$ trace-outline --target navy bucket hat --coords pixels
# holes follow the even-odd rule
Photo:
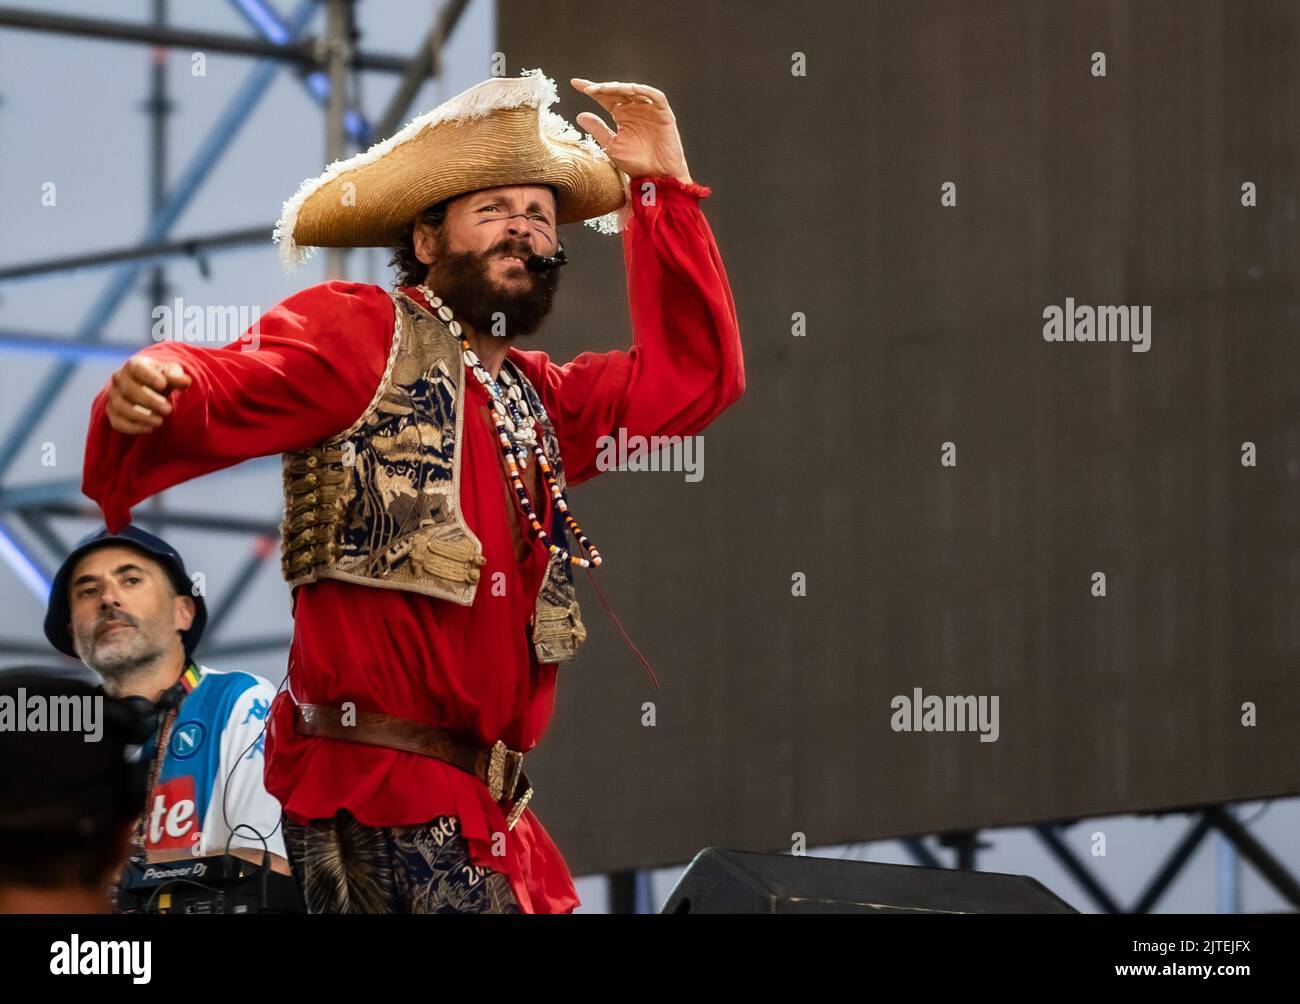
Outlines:
[[[195,614],[190,628],[181,634],[187,659],[192,655],[200,640],[206,621],[206,608],[203,596],[193,594],[191,581],[180,554],[165,541],[135,526],[128,526],[115,535],[103,528],[88,535],[78,542],[59,568],[52,583],[44,626],[45,636],[56,649],[73,658],[77,658],[70,627],[69,579],[78,562],[88,553],[106,546],[126,546],[142,552],[159,563],[167,573],[179,594],[190,596],[195,604]]]

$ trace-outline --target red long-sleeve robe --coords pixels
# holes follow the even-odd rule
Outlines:
[[[530,809],[507,834],[503,856],[492,855],[492,834],[506,832],[503,812],[477,778],[437,759],[353,743],[297,736],[292,727],[293,699],[391,714],[469,733],[486,746],[497,739],[526,752],[538,743],[553,713],[557,666],[537,663],[528,627],[547,558],[506,487],[505,468],[488,413],[488,394],[477,380],[467,379],[461,498],[464,519],[482,544],[485,562],[472,607],[417,594],[325,579],[296,590],[288,691],[274,701],[268,730],[266,785],[294,819],[326,818],[345,807],[367,826],[414,825],[444,814],[458,816],[474,862],[506,873],[524,912],[568,912],[579,902],[564,859]],[[369,404],[384,372],[393,330],[393,303],[379,286],[335,281],[302,290],[261,317],[256,350],[236,344],[213,350],[169,342],[145,350],[156,359],[180,362],[194,384],[172,395],[174,412],[153,432],[132,437],[112,431],[105,413],[107,386],[92,404],[82,491],[101,506],[110,530],[129,522],[131,506],[168,487],[250,458],[310,447],[348,427]],[[734,304],[719,251],[698,201],[711,189],[657,176],[655,205],[635,201],[623,242],[634,343],[628,351],[586,352],[558,366],[543,351],[508,350],[538,391],[555,425],[569,486],[595,476],[599,436],[695,435],[744,392],[744,369]],[[550,499],[536,488],[534,463],[529,493],[544,525],[549,525]],[[572,502],[577,519],[601,542],[578,499]]]

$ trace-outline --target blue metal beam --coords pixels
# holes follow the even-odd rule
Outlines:
[[[81,482],[79,478],[59,479],[11,487],[0,488],[0,512],[16,509],[40,506],[49,502],[83,502],[85,497],[80,493]],[[251,459],[240,464],[211,473],[206,477],[217,477],[230,472],[246,473],[264,470],[280,470],[282,462],[279,454]]]
[[[48,501],[64,501],[74,498],[81,498],[80,491],[81,478],[59,479],[7,488],[0,489],[0,511],[36,506]]]
[[[29,533],[44,546],[53,563],[52,567],[56,567],[62,563],[72,549],[68,544],[49,524],[48,520],[43,513],[28,510],[18,512],[18,517]]]
[[[64,336],[45,335],[0,329],[0,351],[29,353],[50,356],[74,362],[115,362],[123,360],[140,349],[140,345],[119,343],[89,343]]]
[[[201,275],[207,278],[207,260],[213,253],[242,250],[255,245],[265,246],[267,235],[273,230],[270,223],[235,230],[198,234],[145,245],[135,244],[125,247],[97,249],[88,253],[23,262],[0,267],[0,282],[9,283],[42,279],[54,274],[66,275],[85,271],[107,269],[126,262],[135,262],[141,265],[158,265],[176,257],[187,257],[196,263]]]
[[[277,44],[287,44],[294,36],[289,27],[265,0],[230,0],[235,7],[264,38]],[[344,126],[351,139],[359,145],[368,145],[372,135],[372,129],[357,109],[348,107],[344,114]],[[306,76],[306,85],[321,107],[328,104],[330,93],[329,75],[323,71],[313,71]]]
[[[48,603],[52,577],[37,559],[4,521],[0,520],[0,557],[23,583],[38,599],[42,606]]]
[[[212,606],[205,629],[205,635],[214,636],[219,633],[221,627],[230,616],[239,600],[243,597],[255,577],[270,556],[277,553],[277,539],[268,535],[255,538],[248,555],[219,602]]]
[[[162,239],[212,172],[225,149],[270,85],[282,65],[272,60],[261,60],[257,64],[217,122],[146,230],[140,243],[152,243]],[[77,362],[64,360],[58,364],[37,389],[19,415],[0,451],[0,481],[33,431],[45,417],[76,368]],[[75,334],[75,340],[89,343],[99,340],[103,328],[127,295],[144,266],[133,261],[116,269],[108,286],[91,307]],[[290,18],[289,27],[294,38],[308,25],[317,0],[302,0]]]
[[[199,651],[205,659],[215,660],[234,658],[240,656],[273,653],[282,653],[287,655],[292,643],[291,636],[271,636],[248,637],[235,641],[222,644],[214,644],[210,648],[201,643]]]

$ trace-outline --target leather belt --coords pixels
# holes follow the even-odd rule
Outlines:
[[[479,746],[453,731],[389,715],[360,711],[343,712],[340,708],[324,705],[300,703],[295,706],[295,732],[301,735],[354,742],[414,753],[442,760],[474,775],[488,786],[490,796],[505,809],[505,802],[512,802],[507,815],[507,828],[512,829],[533,795],[533,790],[522,767],[524,753],[508,749],[500,739],[490,747]]]

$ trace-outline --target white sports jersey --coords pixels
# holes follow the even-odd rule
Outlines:
[[[146,809],[145,841],[148,852],[187,850],[196,856],[219,854],[236,847],[264,849],[285,857],[279,802],[266,791],[263,780],[265,727],[275,688],[265,679],[242,672],[221,672],[201,665],[199,682],[185,697],[178,710],[153,795]],[[257,833],[267,837],[265,845]]]

